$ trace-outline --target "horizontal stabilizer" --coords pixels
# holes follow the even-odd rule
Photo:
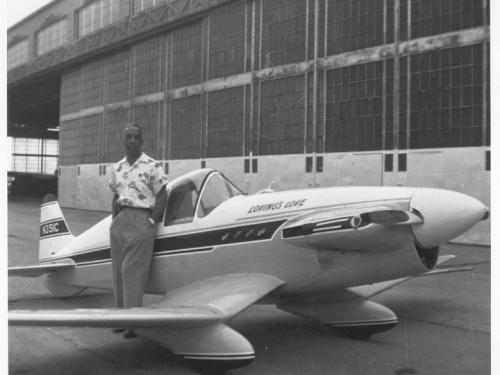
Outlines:
[[[62,263],[43,264],[30,266],[10,267],[8,269],[8,275],[10,276],[33,277],[37,277],[42,275],[48,273],[64,270],[74,269],[75,265],[73,261],[70,261]]]

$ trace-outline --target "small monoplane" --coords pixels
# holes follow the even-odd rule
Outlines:
[[[438,189],[403,187],[334,187],[273,192],[269,189],[253,195],[245,195],[221,173],[212,169],[200,169],[177,178],[169,184],[169,195],[163,219],[157,228],[152,265],[145,293],[165,295],[161,303],[145,307],[124,309],[113,308],[61,310],[9,310],[9,324],[25,326],[128,327],[168,348],[172,352],[205,368],[225,369],[245,365],[255,358],[254,349],[247,339],[227,325],[230,320],[254,303],[274,304],[280,309],[338,329],[353,338],[366,339],[375,333],[390,329],[398,323],[398,318],[391,309],[369,300],[375,295],[413,277],[458,270],[435,267],[454,256],[439,256],[439,246],[463,233],[490,214],[488,209],[478,200],[461,193]],[[76,296],[87,288],[112,289],[112,278],[109,237],[110,216],[77,237],[72,235],[54,195],[45,198],[41,208],[39,263],[33,266],[9,268],[9,276],[43,277],[45,286],[53,295],[61,297]]]

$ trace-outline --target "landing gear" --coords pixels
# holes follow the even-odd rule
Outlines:
[[[333,327],[349,338],[356,340],[367,340],[374,334],[382,332],[391,329],[397,325],[397,322],[398,321],[384,324],[370,325],[360,326],[362,325],[353,326]]]

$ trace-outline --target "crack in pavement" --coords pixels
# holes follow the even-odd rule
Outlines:
[[[59,333],[51,328],[45,328],[45,330],[57,337],[70,344],[77,348],[77,349],[109,362],[114,365],[120,368],[124,369],[129,368],[124,365],[121,361],[115,360],[104,355],[96,351],[94,351],[82,345],[76,340]]]
[[[466,328],[466,327],[449,324],[438,322],[429,321],[427,320],[414,318],[406,317],[403,315],[400,317],[403,318],[407,320],[419,322],[448,328],[454,328],[462,331],[467,332],[471,331],[487,335],[491,335],[491,332],[474,329]]]

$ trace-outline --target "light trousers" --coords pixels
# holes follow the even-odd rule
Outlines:
[[[152,226],[148,220],[150,214],[149,210],[124,207],[113,219],[110,229],[111,254],[113,275],[113,286],[116,305],[123,308],[137,307],[142,306],[142,300],[151,265],[155,234],[155,226]]]

